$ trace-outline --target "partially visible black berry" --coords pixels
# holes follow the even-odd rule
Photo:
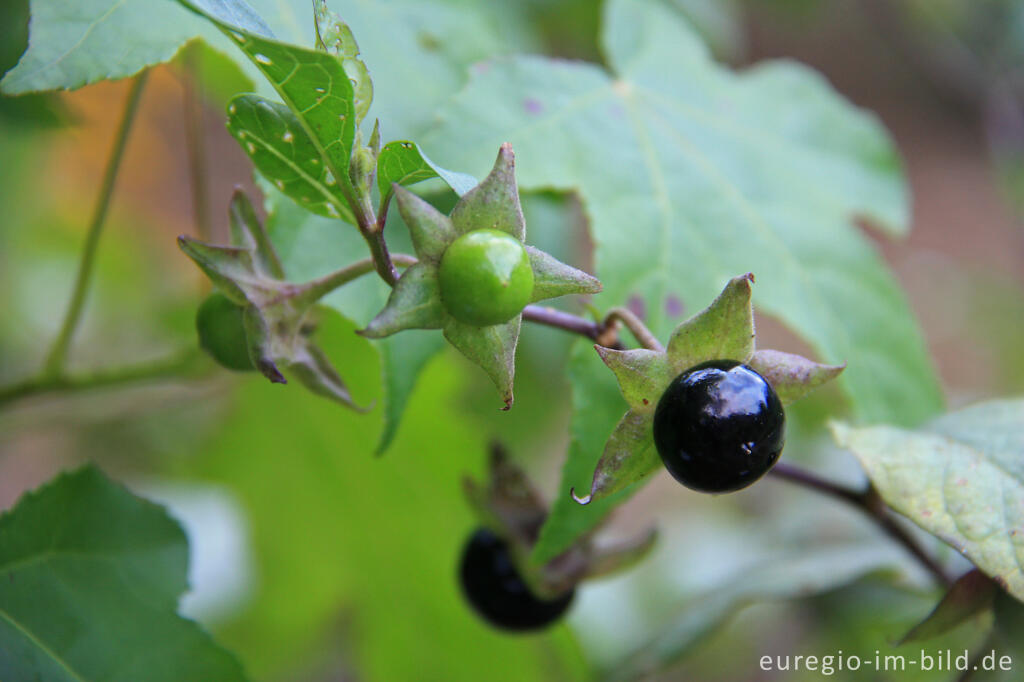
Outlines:
[[[653,430],[656,447],[667,469],[677,481],[694,490],[713,493],[731,492],[748,486],[765,474],[777,461],[784,445],[785,415],[781,402],[771,385],[753,369],[736,361],[716,360],[695,366],[676,377],[662,395],[655,412]]]
[[[553,600],[540,599],[531,592],[519,574],[512,560],[506,542],[486,528],[480,528],[473,533],[463,551],[460,569],[460,581],[464,595],[478,614],[491,624],[499,628],[515,631],[524,631],[541,629],[556,621],[568,608],[574,597],[574,589]]]

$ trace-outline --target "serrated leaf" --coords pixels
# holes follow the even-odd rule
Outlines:
[[[850,449],[859,459],[875,487],[889,506],[957,549],[1016,598],[1024,601],[1024,457],[1024,400],[1004,400],[979,404],[947,415],[916,431],[887,426],[856,428],[841,424],[833,425],[833,435],[840,446]]]
[[[483,369],[495,384],[504,402],[504,409],[509,409],[513,402],[513,383],[515,368],[515,351],[518,340],[521,321],[521,314],[508,323],[483,327],[476,327],[460,322],[449,316],[445,319],[444,337],[460,352]]]
[[[675,377],[677,373],[671,366],[665,353],[646,349],[618,350],[594,346],[604,363],[615,375],[623,396],[632,410],[642,413],[652,414],[666,387]]]
[[[184,533],[162,508],[136,497],[90,466],[62,475],[26,496],[0,518],[0,661],[0,678],[7,680],[134,682],[143,679],[159,682],[203,680],[243,681],[241,665],[192,622],[176,615],[178,599],[187,586],[188,548]]]
[[[306,209],[327,217],[341,218],[349,223],[353,223],[352,213],[334,177],[324,164],[317,147],[295,115],[288,107],[256,95],[246,94],[234,98],[228,105],[228,130],[252,160],[258,171],[281,191]]]
[[[735,273],[755,272],[759,280],[758,306],[805,338],[822,358],[846,360],[851,368],[839,379],[859,417],[916,423],[936,412],[942,400],[919,330],[901,292],[868,239],[853,226],[853,217],[866,216],[894,234],[907,231],[908,201],[896,151],[875,118],[850,106],[818,75],[792,62],[770,62],[736,73],[714,63],[690,28],[672,11],[656,0],[613,0],[605,4],[604,43],[611,71],[595,65],[527,57],[495,61],[472,75],[470,82],[441,112],[442,124],[424,140],[443,164],[478,172],[480,154],[498,142],[511,141],[521,161],[517,178],[521,188],[576,190],[585,206],[596,247],[596,272],[604,285],[603,298],[620,306],[635,298],[646,303],[649,325],[659,335],[667,331],[669,302],[697,309],[717,294],[722,282]]]
[[[218,39],[215,32],[171,2],[143,0],[79,0],[75,2],[62,2],[58,0],[32,0],[29,46],[16,66],[8,72],[0,83],[0,90],[11,95],[59,89],[73,89],[102,80],[122,78],[136,73],[146,67],[170,60],[188,40],[201,36],[221,47],[226,42]],[[229,4],[236,9],[236,22],[253,30],[268,30],[246,3],[236,1]]]
[[[409,141],[395,141],[385,144],[378,157],[377,176],[382,205],[386,205],[388,198],[392,191],[392,184],[411,185],[437,176],[461,197],[476,186],[477,182],[474,177],[461,173],[446,170],[430,160],[416,143]]]
[[[837,366],[820,364],[798,355],[772,350],[756,350],[746,364],[763,376],[773,387],[784,405],[791,404],[816,388],[836,378],[845,368],[846,364]]]
[[[582,271],[563,263],[549,254],[531,246],[525,246],[534,274],[534,285],[531,302],[572,294],[593,294],[602,291],[600,280]]]
[[[952,585],[943,598],[931,613],[900,639],[899,644],[917,641],[925,641],[941,635],[956,627],[982,611],[990,608],[993,603],[993,598],[998,589],[991,579],[979,570],[972,570],[962,576]]]
[[[344,68],[352,83],[354,105],[356,117],[356,127],[364,119],[371,105],[373,97],[373,85],[366,64],[359,58],[360,50],[349,26],[334,12],[328,9],[326,0],[314,0],[314,22],[316,30],[317,47],[324,51],[332,53],[340,57]]]
[[[745,362],[754,351],[755,336],[751,298],[751,286],[752,276],[748,274],[731,279],[720,294],[707,308],[679,326],[670,337],[666,352],[674,368],[679,372],[706,361],[725,359]]]
[[[448,245],[455,239],[456,235],[450,219],[424,200],[403,188],[398,188],[396,192],[396,200],[404,222],[408,228],[417,257],[421,260],[438,263]]]
[[[516,180],[514,156],[511,146],[505,143],[500,146],[498,155],[492,170],[483,181],[472,190],[463,195],[452,211],[451,216],[452,223],[459,234],[481,229],[493,229],[508,233],[521,242],[525,239],[525,221],[522,213]]]
[[[186,6],[209,19],[219,28],[245,53],[271,84],[294,114],[343,192],[351,185],[348,170],[356,131],[353,86],[341,60],[333,55],[288,44],[248,31],[217,14],[206,10],[200,1],[179,0]]]

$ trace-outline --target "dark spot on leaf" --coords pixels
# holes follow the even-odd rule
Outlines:
[[[441,41],[435,36],[425,31],[417,34],[417,43],[424,49],[431,52],[436,52],[440,50],[442,46]]]
[[[540,101],[533,98],[526,98],[523,103],[524,108],[527,113],[533,115],[540,114],[544,109],[543,105]]]
[[[1001,576],[992,576],[991,578],[999,587],[1005,591],[1009,590],[1008,589],[1008,584],[1005,578]]]
[[[676,296],[670,293],[665,300],[665,311],[668,316],[673,317],[677,317],[682,315],[684,311],[684,307],[682,301]]]
[[[642,319],[646,318],[646,305],[643,299],[636,295],[632,295],[628,300],[626,306],[628,310],[638,317]]]
[[[642,402],[645,405],[649,405],[649,400],[643,397]]]

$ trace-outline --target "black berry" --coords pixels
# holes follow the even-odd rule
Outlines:
[[[716,360],[693,367],[676,377],[662,395],[655,412],[653,430],[655,444],[665,466],[676,480],[693,490],[714,493],[735,491],[750,485],[766,473],[777,461],[784,445],[785,416],[782,404],[773,388],[762,376],[748,366],[730,360]]]
[[[529,589],[519,574],[511,557],[506,542],[489,530],[482,527],[473,533],[463,551],[460,570],[460,581],[464,595],[478,614],[491,624],[499,628],[515,631],[524,631],[541,629],[557,620],[568,608],[574,596],[574,589],[552,600],[539,599]]]

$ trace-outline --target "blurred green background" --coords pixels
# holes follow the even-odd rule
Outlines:
[[[664,532],[652,558],[624,577],[584,586],[568,622],[542,635],[510,636],[491,631],[468,611],[457,592],[454,562],[474,523],[459,489],[462,474],[482,474],[488,440],[500,437],[549,497],[555,495],[567,441],[568,389],[563,366],[573,339],[548,329],[527,328],[520,343],[516,408],[499,414],[483,376],[449,349],[433,361],[419,382],[393,447],[381,459],[371,456],[380,430],[380,415],[360,416],[300,390],[203,367],[198,376],[70,394],[50,393],[0,407],[0,509],[63,469],[90,459],[143,495],[164,501],[186,526],[193,549],[192,591],[183,604],[260,680],[589,680],[609,675],[631,680],[642,667],[630,654],[694,614],[695,651],[646,679],[819,679],[763,673],[755,665],[761,654],[853,652],[870,657],[927,612],[936,597],[913,565],[853,513],[771,481],[724,500],[684,494],[663,475],[618,513],[607,534],[620,537],[657,519]],[[1024,2],[960,0],[752,0],[746,3],[676,0],[722,59],[741,67],[767,57],[794,57],[821,70],[844,95],[883,118],[904,156],[913,195],[913,234],[904,242],[876,240],[918,313],[951,406],[1019,391],[1024,385],[1024,238],[1017,209],[1024,205]],[[196,50],[191,71],[182,59],[153,70],[128,147],[70,367],[82,370],[157,359],[194,344],[193,315],[207,285],[173,242],[177,234],[195,234],[184,124],[187,86],[198,87],[214,237],[227,238],[226,205],[234,184],[252,187],[250,165],[223,128],[222,102],[240,76],[212,55]],[[128,84],[119,81],[54,95],[0,101],[0,385],[23,379],[39,366],[66,307],[85,230]],[[453,0],[451,21],[487,22],[496,37],[450,57],[467,63],[513,50],[600,61],[596,42],[601,7],[591,0],[523,0],[500,10]],[[793,546],[822,565],[852,571],[842,587],[808,585],[807,598],[781,601],[768,585],[758,593],[722,597],[765,563],[785,566]],[[859,476],[852,458],[827,446],[820,425],[843,406],[836,393],[826,390],[796,409],[789,456],[853,481]],[[380,389],[376,355],[343,319],[330,317],[320,334],[360,403],[372,402]],[[537,194],[526,198],[527,219],[555,255],[585,251],[579,208],[570,197]],[[14,64],[25,44],[26,2],[6,2],[0,22],[0,71]],[[759,345],[799,351],[802,344],[779,325],[759,320]],[[970,648],[980,642],[982,624],[973,622],[930,647]],[[444,20],[425,14],[417,19],[427,42]],[[721,628],[710,628],[748,600],[758,602]],[[355,26],[373,71],[373,41]],[[891,679],[935,679],[907,671]],[[345,17],[345,2],[331,3]]]

